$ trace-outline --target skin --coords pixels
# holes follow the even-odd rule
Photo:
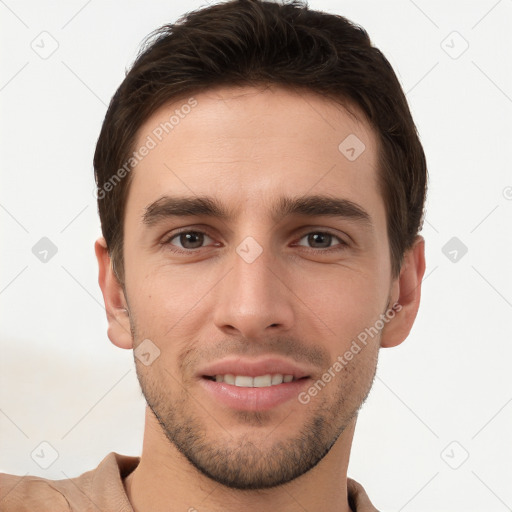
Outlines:
[[[94,244],[99,266],[99,280],[109,321],[108,336],[116,346],[131,350],[148,338],[160,349],[160,356],[147,366],[135,357],[138,378],[147,401],[143,450],[140,465],[123,481],[134,511],[211,510],[350,511],[347,499],[347,469],[357,414],[372,385],[380,347],[395,347],[408,336],[419,307],[421,283],[425,268],[424,242],[421,236],[404,256],[400,277],[392,277],[384,205],[377,181],[377,137],[358,109],[356,118],[334,102],[310,92],[296,92],[275,86],[266,88],[222,87],[195,95],[197,106],[133,169],[124,222],[125,287],[116,280],[103,237]],[[402,308],[307,405],[293,399],[265,411],[239,411],[216,402],[203,387],[196,373],[203,366],[226,356],[251,358],[269,355],[306,365],[311,373],[305,391],[350,347],[352,341],[397,302]],[[323,194],[352,201],[367,212],[371,225],[352,218],[291,216],[276,221],[269,212],[280,196]],[[212,196],[235,214],[229,221],[206,216],[167,218],[149,227],[141,220],[147,207],[164,195]],[[188,97],[159,109],[140,127],[136,147],[140,147],[153,130],[186,102]],[[350,134],[355,134],[367,147],[355,161],[349,161],[337,147]],[[256,240],[263,252],[250,264],[235,251],[248,235]],[[188,244],[184,237],[172,237],[180,227],[207,234]],[[333,234],[316,242],[308,235],[319,232]],[[190,251],[188,255],[173,253],[172,248]]]

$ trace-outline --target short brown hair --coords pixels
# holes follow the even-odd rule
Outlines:
[[[388,234],[393,277],[398,275],[402,264],[404,252],[411,247],[422,223],[427,184],[427,172],[425,156],[402,88],[389,62],[379,50],[373,46],[365,30],[343,17],[309,9],[306,3],[296,0],[285,4],[256,0],[232,0],[186,14],[174,24],[165,25],[151,33],[147,38],[130,70],[112,98],[101,129],[94,157],[94,166],[98,195],[98,207],[102,229],[118,281],[124,284],[123,243],[123,222],[126,199],[132,173],[126,173],[126,165],[133,151],[138,129],[158,108],[178,98],[220,86],[270,84],[309,90],[345,105],[352,104],[357,106],[377,133],[379,142],[379,183],[386,209]]]

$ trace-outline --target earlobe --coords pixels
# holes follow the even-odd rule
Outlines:
[[[107,317],[108,325],[107,335],[113,344],[121,348],[129,349],[133,348],[133,341],[130,326],[128,308],[123,288],[115,275],[112,267],[110,255],[104,237],[99,237],[95,243],[95,252],[98,263],[99,272],[98,281],[103,295]]]
[[[401,271],[399,276],[393,285],[393,298],[399,297],[391,303],[397,302],[399,305],[395,310],[396,311],[394,318],[382,329],[381,346],[387,348],[396,346],[403,342],[409,334],[414,323],[419,307],[421,295],[421,286],[425,268],[424,239],[418,235],[415,240],[412,247],[405,253]]]

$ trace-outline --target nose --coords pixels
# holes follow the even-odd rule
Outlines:
[[[290,273],[286,271],[284,263],[273,256],[270,249],[265,249],[253,240],[249,240],[246,245],[240,244],[230,260],[230,270],[217,287],[214,321],[218,328],[226,334],[236,334],[251,340],[257,340],[270,334],[275,335],[290,330],[293,326],[296,313]]]

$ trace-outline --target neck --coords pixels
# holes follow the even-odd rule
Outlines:
[[[151,410],[146,406],[145,432],[141,461],[135,470],[125,478],[124,483],[128,498],[135,512],[171,512],[180,511],[199,512],[205,510],[212,512],[226,512],[242,510],[249,512],[274,509],[283,512],[322,512],[327,511],[350,512],[347,494],[347,470],[356,419],[352,421],[320,463],[302,476],[284,485],[264,490],[240,490],[228,488],[206,477],[190,464],[188,460],[167,440]]]

